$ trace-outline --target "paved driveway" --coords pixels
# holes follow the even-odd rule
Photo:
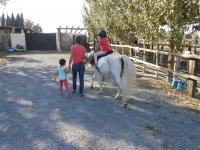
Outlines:
[[[85,79],[85,97],[80,97],[74,94],[70,100],[65,96],[58,95],[58,83],[53,80],[52,75],[57,65],[60,58],[64,58],[68,59],[66,54],[55,54],[57,53],[34,51],[36,52],[27,52],[22,55],[11,55],[6,65],[0,65],[0,150],[74,150],[79,149],[83,150],[87,149],[94,150],[99,149],[132,150],[137,149],[141,150],[174,149],[178,150],[189,149],[195,150],[200,149],[200,116],[191,111],[186,108],[176,105],[170,101],[170,97],[166,95],[160,90],[155,88],[150,84],[153,79],[145,78],[140,78],[137,83],[132,92],[133,93],[129,101],[129,108],[124,109],[121,103],[114,100],[113,97],[117,89],[112,86],[112,82],[105,83],[104,94],[100,95],[97,94],[97,83],[95,83],[95,89],[91,90],[89,87],[91,80],[92,73],[90,69],[87,69]],[[71,88],[71,75],[69,75],[70,81]]]

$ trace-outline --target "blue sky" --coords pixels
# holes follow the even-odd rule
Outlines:
[[[31,20],[36,23],[38,23],[42,26],[43,30],[43,32],[56,32],[56,28],[60,26],[62,27],[66,27],[66,25],[71,26],[77,27],[79,26],[83,27],[82,18],[82,13],[81,13],[84,2],[84,0],[10,0],[7,5],[8,6],[1,6],[0,11],[0,13],[11,14],[12,12],[16,15],[18,13],[23,13],[25,19],[27,18]]]

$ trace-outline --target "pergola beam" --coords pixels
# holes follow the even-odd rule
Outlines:
[[[67,28],[62,28],[60,25],[59,28],[56,29],[58,30],[62,31],[60,30],[65,30],[66,34],[67,32],[70,33],[79,33],[83,32],[83,33],[87,33],[87,28],[80,28],[80,26],[79,26],[75,28],[72,26],[71,28],[67,26],[65,27]],[[84,32],[84,31],[85,31],[86,32]]]

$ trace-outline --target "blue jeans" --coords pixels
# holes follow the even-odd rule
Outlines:
[[[76,91],[76,87],[77,73],[79,73],[79,82],[80,80],[79,94],[83,94],[84,84],[84,77],[85,67],[84,63],[80,63],[76,64],[73,64],[72,67],[72,72],[73,78],[72,76],[73,84],[73,90]]]

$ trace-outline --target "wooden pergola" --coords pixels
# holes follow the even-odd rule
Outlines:
[[[58,29],[57,27],[58,32],[61,32],[61,30],[65,30],[66,33],[85,33],[86,34],[88,32],[86,28],[78,26],[79,27],[72,27],[74,26],[70,27],[67,26],[64,28],[60,26],[59,27]]]
[[[61,35],[62,31],[65,31],[65,33],[74,34],[87,34],[88,32],[86,28],[78,26],[79,27],[75,27],[71,26],[73,27],[67,27],[69,26],[64,27],[58,26],[60,27],[56,29],[58,30],[57,33],[57,49],[60,53],[61,51]]]

